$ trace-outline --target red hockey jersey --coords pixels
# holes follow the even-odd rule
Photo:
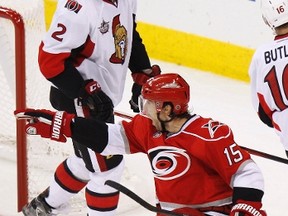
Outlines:
[[[232,196],[233,186],[246,187],[253,187],[253,177],[240,183],[234,181],[235,174],[240,173],[243,167],[250,163],[254,163],[247,152],[243,150],[235,143],[231,129],[226,125],[214,120],[195,115],[186,122],[178,133],[168,134],[156,131],[149,118],[141,115],[136,115],[131,122],[122,122],[124,130],[119,130],[119,125],[109,125],[109,140],[113,140],[113,144],[109,142],[102,154],[115,153],[126,154],[142,152],[148,155],[154,175],[157,196],[163,208],[172,209],[184,206],[195,207],[202,207],[223,205],[232,202]]]

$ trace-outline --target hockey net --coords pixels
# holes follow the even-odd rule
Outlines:
[[[22,108],[26,107],[51,109],[49,101],[49,92],[50,84],[42,75],[39,70],[37,61],[38,49],[42,37],[45,32],[45,22],[43,1],[39,0],[16,0],[10,1],[4,0],[0,0],[0,58],[0,78],[2,99],[0,103],[1,120],[0,129],[0,138],[1,156],[10,160],[17,157],[18,212],[31,199],[36,196],[48,186],[53,176],[54,171],[59,163],[63,161],[68,155],[73,153],[72,145],[68,144],[61,144],[41,139],[37,137],[26,137],[24,130],[25,122],[21,122],[17,125],[13,112],[16,108]],[[85,202],[84,195],[80,193],[71,200],[71,212],[75,215],[85,215]]]

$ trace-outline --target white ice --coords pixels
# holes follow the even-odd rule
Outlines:
[[[153,60],[152,63],[157,63],[162,67],[162,71],[180,73],[189,83],[191,87],[191,101],[190,106],[192,111],[204,116],[213,118],[229,125],[234,132],[235,139],[238,144],[244,146],[282,157],[285,157],[283,149],[278,138],[273,130],[261,123],[251,105],[249,84],[205,72],[198,71],[193,69]],[[265,178],[265,185],[264,206],[269,216],[274,216],[285,215],[287,203],[287,194],[288,190],[287,181],[288,165],[255,156],[252,156],[261,168]],[[147,159],[144,154],[126,156],[127,169],[123,176],[123,183],[139,195],[152,204],[154,200],[154,194],[152,176]],[[14,151],[4,155],[0,154],[0,216],[9,216],[20,215],[16,209],[17,204],[16,197],[17,194],[15,153]],[[156,215],[148,211],[124,195],[121,195],[118,213],[119,216],[143,216]],[[116,107],[116,110],[132,114],[128,105],[130,94],[131,78],[127,75],[127,87],[122,101],[120,105]],[[0,152],[1,154],[1,143],[0,145]]]

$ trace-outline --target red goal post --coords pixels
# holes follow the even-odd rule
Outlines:
[[[26,92],[25,79],[26,74],[25,67],[25,36],[24,23],[22,18],[20,14],[13,10],[0,6],[0,17],[9,20],[13,23],[15,31],[15,47],[18,47],[15,50],[15,71],[16,93],[16,109],[25,108],[26,106],[26,97],[25,90]],[[18,200],[18,212],[22,209],[23,205],[27,203],[28,199],[27,182],[27,177],[26,140],[26,136],[23,132],[25,127],[25,121],[17,121],[16,126],[17,152],[17,180],[18,194],[17,192]]]
[[[0,147],[5,150],[1,152],[0,156],[9,160],[15,160],[16,154],[17,166],[17,210],[21,211],[24,205],[48,187],[54,172],[58,165],[71,154],[73,154],[73,146],[69,144],[61,145],[58,143],[42,139],[36,136],[26,136],[25,129],[25,121],[16,121],[12,111],[26,107],[37,108],[52,109],[49,100],[49,94],[50,84],[40,72],[38,64],[38,49],[46,29],[45,25],[44,8],[43,1],[39,0],[31,0],[27,1],[17,0],[10,1],[0,0],[1,7],[0,12],[0,92],[1,96],[0,107],[1,118],[0,131]],[[85,200],[82,192],[74,196],[69,203],[71,207],[71,214],[76,215],[83,215],[85,211]],[[12,156],[11,152],[15,153]]]
[[[44,5],[42,0],[28,0],[24,2],[21,0],[14,0],[12,1],[0,0],[1,9],[0,14],[0,92],[1,96],[0,107],[1,118],[0,131],[0,153],[1,159],[16,160],[17,172],[17,196],[17,210],[20,211],[25,204],[47,188],[50,182],[56,167],[71,154],[73,153],[73,146],[68,144],[63,145],[35,136],[26,136],[25,129],[25,121],[16,121],[13,112],[13,110],[27,107],[36,108],[52,109],[49,100],[49,94],[50,84],[40,72],[38,64],[38,51],[42,38],[45,33]],[[78,212],[83,215],[82,208],[84,201],[82,193],[72,198],[70,203],[72,213]]]

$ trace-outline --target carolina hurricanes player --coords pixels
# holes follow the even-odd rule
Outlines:
[[[288,0],[262,0],[261,2],[262,16],[265,22],[273,31],[275,35],[274,41],[272,41],[259,47],[256,51],[251,62],[249,70],[251,81],[251,86],[252,102],[255,109],[256,110],[261,121],[270,127],[274,128],[276,132],[279,136],[288,157],[288,123],[287,119],[288,111],[288,96],[287,92],[288,86],[287,78],[288,52]]]
[[[147,154],[150,161],[155,180],[156,192],[160,207],[164,209],[195,216],[207,215],[214,216],[228,215],[233,216],[266,216],[265,212],[261,209],[262,205],[261,200],[264,193],[264,182],[262,174],[258,167],[247,152],[239,147],[234,140],[233,133],[227,125],[209,118],[205,118],[198,115],[189,113],[188,106],[190,96],[188,84],[179,74],[161,74],[148,80],[143,86],[139,102],[142,113],[137,115],[129,122],[123,121],[119,124],[111,124],[93,119],[85,119],[68,113],[29,109],[23,110],[16,110],[15,114],[18,119],[25,118],[31,119],[26,128],[27,133],[31,135],[38,135],[62,142],[66,142],[66,137],[71,137],[86,146],[104,155],[117,154],[132,154],[141,152]],[[61,124],[61,130],[57,129]],[[58,134],[58,138],[52,135]]]
[[[39,53],[39,65],[42,73],[53,85],[50,92],[50,99],[52,106],[56,109],[76,114],[83,117],[99,119],[108,122],[114,123],[113,107],[117,105],[122,98],[128,66],[132,73],[135,83],[132,90],[133,96],[130,102],[132,110],[137,111],[137,99],[140,94],[141,85],[150,77],[160,73],[160,67],[151,65],[141,38],[136,29],[135,15],[136,11],[136,0],[59,0],[51,25],[40,46]],[[103,184],[108,179],[120,180],[124,164],[122,155],[108,156],[102,156],[73,139],[75,154],[69,157],[57,167],[51,184],[47,189],[23,208],[24,215],[55,215],[66,209],[65,205],[72,196],[85,188],[89,216],[108,216],[115,215],[119,197],[119,192]]]

